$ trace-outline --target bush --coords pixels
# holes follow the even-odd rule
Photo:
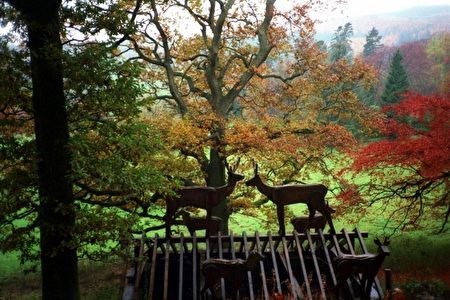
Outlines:
[[[406,294],[408,299],[437,299],[444,299],[444,295],[449,293],[448,289],[446,285],[443,281],[439,280],[419,281],[410,281],[400,286],[400,287]]]

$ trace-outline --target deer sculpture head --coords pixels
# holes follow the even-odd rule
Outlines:
[[[228,185],[232,185],[234,186],[237,182],[243,180],[245,177],[243,175],[235,173],[238,168],[240,164],[240,158],[238,158],[238,159],[235,166],[233,167],[231,167],[225,159],[224,164],[227,171],[227,174],[228,178],[227,183]]]
[[[245,178],[244,176],[234,172],[238,167],[240,160],[239,158],[235,168],[231,168],[225,160],[225,165],[228,172],[228,177],[227,184],[219,187],[201,186],[186,186],[179,189],[178,196],[169,196],[165,198],[166,202],[166,212],[165,216],[166,228],[166,237],[171,235],[170,227],[173,222],[173,219],[178,209],[184,207],[190,206],[198,208],[205,209],[207,213],[207,223],[211,223],[212,213],[212,209],[220,203],[233,192],[237,182]],[[207,225],[207,236],[211,235],[210,234],[209,230],[211,225]]]
[[[374,241],[374,242],[378,247],[378,253],[381,253],[387,256],[390,254],[390,250],[389,250],[388,246],[390,243],[390,241],[388,237],[385,237],[382,243],[377,237]]]
[[[248,186],[256,186],[262,181],[258,173],[258,164],[253,163],[254,169],[254,176],[250,179],[246,181],[245,180],[245,185]]]

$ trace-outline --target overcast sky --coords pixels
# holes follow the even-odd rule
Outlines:
[[[342,10],[343,15],[347,15],[351,17],[357,17],[372,14],[391,12],[400,10],[416,6],[446,5],[450,5],[450,0],[375,0],[348,0],[346,4],[342,6],[343,12]]]

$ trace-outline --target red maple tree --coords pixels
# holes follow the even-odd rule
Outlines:
[[[365,201],[359,201],[360,205],[371,205],[378,201],[386,204],[397,205],[395,210],[390,212],[387,223],[394,221],[397,225],[396,229],[401,227],[405,229],[419,226],[424,216],[443,219],[438,232],[444,231],[450,215],[449,186],[450,164],[450,105],[449,96],[425,96],[417,94],[408,94],[402,102],[398,104],[384,107],[385,112],[390,116],[381,122],[380,131],[384,138],[366,145],[357,152],[351,170],[356,171],[353,176],[360,176],[367,173],[369,179],[358,185],[358,192]],[[340,197],[348,203],[356,204],[350,199],[346,199],[345,195],[354,195],[354,193],[347,193]]]

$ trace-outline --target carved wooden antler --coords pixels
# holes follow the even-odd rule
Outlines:
[[[374,243],[378,245],[378,250],[377,254],[372,254],[372,253],[356,255],[342,254],[334,258],[333,262],[335,266],[337,284],[335,288],[336,292],[336,298],[339,298],[340,291],[349,277],[355,274],[362,274],[361,281],[361,288],[360,292],[362,297],[365,299],[370,299],[370,293],[376,276],[386,256],[390,254],[388,246],[390,242],[388,238],[385,238],[382,244],[377,237]]]
[[[227,160],[225,158],[224,163],[224,164],[228,172],[234,173],[238,168],[240,164],[241,158],[239,157],[234,167],[232,167],[229,165]]]
[[[207,210],[207,223],[211,222],[212,213],[212,209],[220,203],[233,192],[237,182],[244,179],[245,177],[239,174],[234,173],[231,168],[227,170],[228,176],[227,184],[219,187],[194,186],[182,187],[178,192],[179,196],[170,196],[166,197],[166,212],[165,216],[166,228],[166,237],[171,236],[170,228],[173,221],[173,218],[179,208],[190,206]],[[209,236],[209,227],[208,225],[206,235]]]
[[[215,188],[218,194],[219,202],[220,203],[225,200],[225,198],[232,194],[236,186],[237,182],[243,180],[245,177],[242,175],[235,173],[238,167],[240,162],[240,158],[239,158],[237,163],[234,168],[231,168],[225,160],[225,165],[227,169],[227,173],[228,177],[227,184]]]
[[[214,286],[222,277],[227,283],[232,284],[231,295],[231,299],[236,299],[238,291],[247,274],[246,272],[254,269],[260,261],[265,257],[257,252],[252,252],[245,261],[241,259],[235,259],[231,260],[223,259],[208,259],[203,262],[201,269],[205,279],[205,282],[201,292],[203,299],[208,288],[214,296]]]
[[[190,232],[191,236],[193,236],[195,231],[202,230],[206,229],[210,235],[216,235],[220,231],[221,227],[222,219],[216,216],[212,216],[209,224],[207,218],[196,217],[191,215],[190,213],[185,210],[181,210],[180,214],[182,215],[183,222]]]
[[[327,187],[322,184],[307,184],[301,185],[297,184],[293,184],[277,186],[268,186],[262,181],[258,174],[258,165],[255,163],[254,170],[254,177],[251,179],[245,182],[247,186],[256,186],[259,192],[263,194],[277,206],[277,215],[280,228],[279,232],[283,235],[285,234],[284,214],[284,206],[297,203],[303,203],[307,204],[309,211],[309,220],[311,223],[316,211],[318,211],[327,219],[331,232],[335,233],[334,227],[332,223],[331,214],[336,211],[329,207],[325,200],[325,196],[327,192]]]

